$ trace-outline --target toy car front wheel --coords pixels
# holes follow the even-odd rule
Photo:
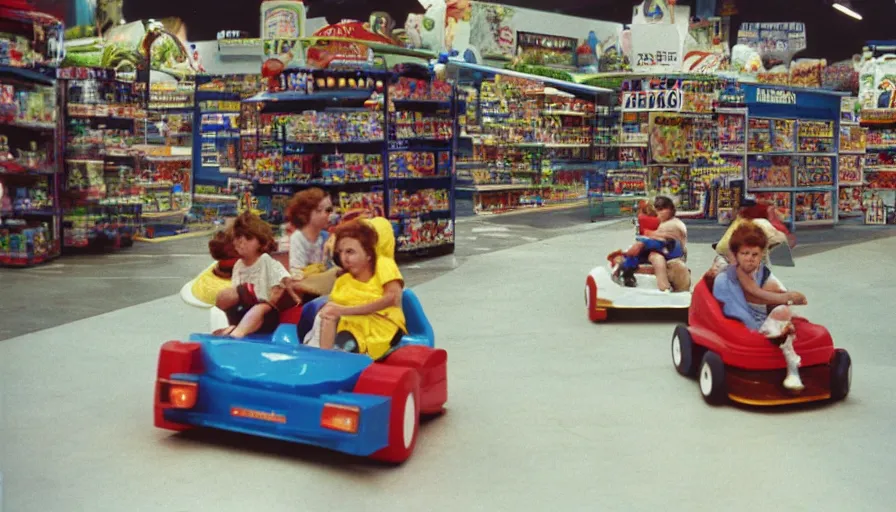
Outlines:
[[[838,401],[846,398],[850,390],[851,384],[852,370],[851,359],[847,351],[843,349],[836,349],[831,362],[831,401]]]
[[[726,402],[728,397],[725,382],[725,369],[724,364],[720,356],[714,352],[707,351],[702,360],[699,373],[699,385],[701,393],[705,401],[711,405],[720,405]]]
[[[671,348],[673,364],[678,372],[682,375],[688,377],[693,377],[696,372],[696,362],[694,359],[694,348],[690,333],[685,325],[678,325],[675,329],[671,342]]]
[[[353,391],[357,393],[386,396],[391,399],[388,430],[388,446],[372,454],[371,458],[379,461],[398,464],[408,460],[415,448],[419,427],[420,379],[418,372],[413,369],[386,365],[374,364],[363,371]]]

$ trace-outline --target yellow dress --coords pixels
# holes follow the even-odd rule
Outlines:
[[[344,274],[337,279],[329,298],[330,302],[349,307],[362,306],[380,299],[385,295],[384,286],[390,282],[398,280],[403,287],[403,278],[394,259],[394,235],[391,225],[387,219],[378,217],[364,221],[378,232],[376,269],[374,276],[367,282],[358,281],[349,274]],[[355,316],[343,316],[340,320],[337,330],[350,332],[358,342],[360,353],[366,353],[372,358],[377,359],[387,352],[397,329],[407,333],[405,317],[401,307],[390,306],[373,314]]]

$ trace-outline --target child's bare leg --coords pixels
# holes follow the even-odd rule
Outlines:
[[[660,253],[653,252],[647,257],[653,267],[657,282],[658,289],[661,291],[668,291],[671,287],[667,273],[667,269],[666,258]]]
[[[224,311],[239,305],[239,295],[235,287],[231,287],[220,291],[216,298],[216,307]]]
[[[793,344],[795,340],[795,332],[792,323],[792,312],[790,308],[786,306],[778,306],[772,311],[760,330],[764,334],[770,337],[776,337],[786,334],[786,340],[780,347],[787,363],[787,375],[783,383],[784,387],[790,390],[799,391],[805,388],[799,375],[799,367],[801,362],[801,358],[795,351]]]
[[[261,303],[254,306],[248,311],[239,324],[230,334],[236,338],[242,338],[257,331],[264,324],[264,316],[273,309],[269,304]]]
[[[320,348],[329,350],[333,348],[335,341],[339,320],[335,319],[321,318],[320,335]]]

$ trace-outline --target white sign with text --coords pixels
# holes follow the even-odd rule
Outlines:
[[[666,24],[644,25],[631,25],[632,44],[631,63],[633,71],[637,73],[670,72],[677,72],[681,70],[683,57],[683,41],[676,25]]]
[[[668,90],[660,90],[640,91],[624,92],[622,106],[623,111],[634,112],[677,112],[681,110],[682,106],[682,93],[680,89],[672,89]]]

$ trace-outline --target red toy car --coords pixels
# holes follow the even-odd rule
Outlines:
[[[771,406],[827,400],[836,401],[844,399],[849,393],[852,372],[851,359],[846,350],[834,348],[832,337],[826,328],[798,317],[792,319],[797,332],[794,348],[801,358],[800,375],[806,389],[796,393],[786,390],[782,385],[786,372],[786,362],[780,349],[761,334],[748,328],[742,323],[724,316],[720,305],[711,292],[715,277],[707,274],[695,287],[689,312],[689,326],[677,325],[672,338],[672,352],[673,364],[681,375],[691,377],[698,376],[700,391],[707,403],[717,405],[730,401],[756,406]]]

